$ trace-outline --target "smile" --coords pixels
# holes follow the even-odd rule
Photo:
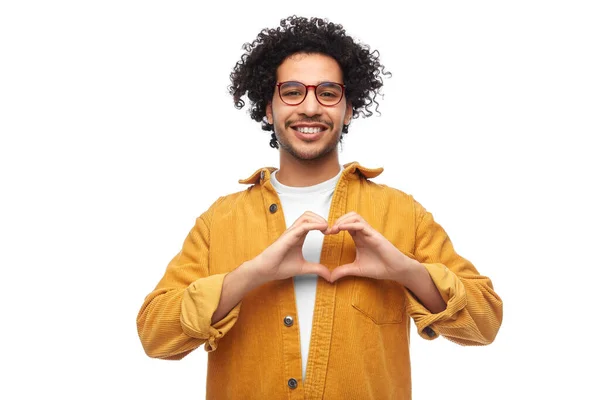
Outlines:
[[[307,134],[312,134],[320,132],[325,130],[327,128],[321,127],[304,127],[300,126],[302,127],[292,127],[292,129],[294,129],[296,131]]]

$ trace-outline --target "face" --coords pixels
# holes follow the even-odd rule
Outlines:
[[[274,131],[282,151],[297,159],[304,160],[311,160],[320,159],[332,154],[337,154],[337,145],[341,137],[343,125],[349,124],[352,117],[352,108],[344,96],[337,105],[328,107],[319,103],[315,95],[315,88],[309,88],[305,99],[301,104],[293,106],[284,103],[280,97],[276,86],[271,103],[266,106],[266,114],[269,123],[274,125]],[[297,53],[287,58],[279,67],[276,74],[277,82],[297,81],[307,85],[318,85],[324,82],[344,83],[342,72],[337,62],[331,57],[320,54]],[[327,92],[321,95],[327,96]]]

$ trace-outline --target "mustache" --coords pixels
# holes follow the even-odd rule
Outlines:
[[[319,123],[327,125],[330,129],[333,128],[333,123],[319,119],[309,118],[311,119],[304,119],[293,121],[287,121],[286,120],[285,127],[288,128],[293,124],[300,123]]]

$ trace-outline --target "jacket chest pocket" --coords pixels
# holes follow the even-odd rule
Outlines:
[[[405,302],[403,287],[396,282],[388,280],[378,280],[369,278],[355,277],[351,301],[354,308],[372,320],[375,324],[385,324],[400,323],[403,318]]]

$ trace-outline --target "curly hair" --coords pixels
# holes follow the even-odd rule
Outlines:
[[[262,123],[263,130],[272,132],[270,144],[272,148],[279,148],[273,125],[266,121],[266,106],[271,101],[276,83],[276,70],[286,58],[296,53],[318,53],[330,56],[337,61],[342,71],[346,88],[346,99],[352,103],[352,118],[357,118],[361,115],[367,118],[373,114],[370,109],[375,103],[375,111],[379,113],[376,98],[383,83],[382,75],[391,76],[379,61],[379,54],[377,50],[371,52],[369,46],[360,44],[347,35],[342,25],[331,23],[327,19],[298,17],[294,15],[281,20],[280,26],[274,29],[263,29],[252,43],[245,43],[242,48],[245,52],[235,66],[230,76],[231,84],[228,89],[233,98],[235,107],[240,110],[246,104],[242,98],[246,94],[251,104],[250,114],[252,119]],[[342,135],[348,132],[348,125],[343,126]]]

